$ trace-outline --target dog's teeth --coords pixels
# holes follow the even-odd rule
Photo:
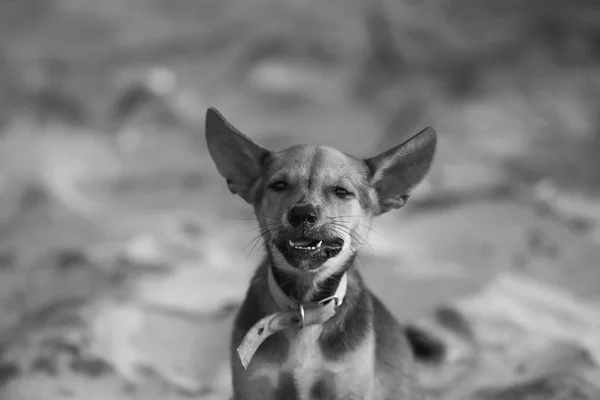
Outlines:
[[[288,243],[290,247],[301,250],[305,250],[309,251],[316,250],[320,248],[322,244],[322,241],[320,241],[314,246],[303,246],[295,244],[292,240],[289,240]]]

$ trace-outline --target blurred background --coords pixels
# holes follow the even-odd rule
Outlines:
[[[5,399],[229,398],[228,348],[231,321],[262,251],[251,208],[230,193],[207,154],[203,129],[206,107],[215,106],[237,127],[265,147],[280,149],[299,142],[332,145],[357,156],[370,156],[399,143],[428,125],[440,133],[439,152],[431,173],[404,210],[379,218],[358,264],[372,288],[408,326],[429,398],[597,399],[600,320],[600,204],[600,9],[596,1],[506,0],[325,0],[19,0],[0,3],[0,398]],[[565,397],[517,397],[546,390],[548,394],[571,389]]]

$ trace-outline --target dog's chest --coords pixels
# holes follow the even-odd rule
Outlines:
[[[273,392],[292,393],[299,400],[310,399],[314,398],[313,392],[314,388],[318,384],[324,373],[332,372],[332,367],[323,356],[319,343],[319,338],[322,331],[322,326],[316,325],[297,330],[291,330],[284,333],[289,344],[286,358],[281,364],[277,363],[263,362],[259,363],[251,374],[254,379],[266,378]]]
[[[336,398],[354,398],[371,399],[373,364],[373,341],[368,338],[356,351],[337,361],[328,360],[323,354],[319,342],[319,338],[322,332],[322,326],[311,326],[298,331],[290,331],[284,333],[289,344],[286,359],[279,363],[271,362],[261,356],[248,375],[246,399],[276,399],[309,400]]]
[[[292,372],[296,370],[300,373],[305,370],[314,371],[325,367],[325,361],[319,343],[319,338],[322,332],[322,325],[310,326],[300,330],[286,332],[289,342],[288,356],[283,364],[283,368]]]
[[[319,343],[319,338],[322,332],[323,327],[320,325],[315,325],[296,331],[291,330],[285,333],[289,341],[289,347],[286,359],[280,367],[281,373],[277,383],[280,390],[291,383],[285,380],[291,380],[293,382],[294,390],[299,399],[313,399],[311,392],[323,374],[329,370],[331,366],[327,363],[323,356]]]

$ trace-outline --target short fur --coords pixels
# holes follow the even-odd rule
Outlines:
[[[262,399],[312,399],[419,400],[423,398],[414,373],[413,356],[402,327],[382,303],[366,286],[354,263],[357,249],[364,244],[373,217],[404,205],[415,186],[424,178],[432,162],[436,145],[436,132],[428,127],[404,143],[372,158],[361,160],[326,146],[298,145],[276,152],[262,148],[232,126],[212,107],[206,114],[206,136],[210,154],[230,189],[254,207],[266,248],[266,257],[256,270],[234,325],[231,356],[234,396],[236,400]],[[344,273],[348,274],[348,288],[344,301],[334,316],[323,324],[285,330],[268,338],[257,351],[246,370],[242,368],[235,350],[251,327],[264,316],[280,311],[269,293],[267,277],[271,267],[276,280],[287,295],[303,302],[314,302],[332,295]],[[319,240],[324,244],[315,251],[295,250],[290,243],[303,238]],[[294,210],[300,212],[300,220],[295,222],[291,215]]]

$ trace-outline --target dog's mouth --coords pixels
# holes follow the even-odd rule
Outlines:
[[[320,238],[303,236],[301,237],[280,239],[275,243],[278,249],[290,264],[298,268],[311,270],[317,268],[328,259],[337,256],[341,251],[344,244],[344,240],[340,238]]]
[[[296,250],[309,252],[314,251],[332,251],[341,250],[343,246],[343,240],[339,238],[328,240],[324,240],[316,239],[305,237],[293,239],[288,240],[287,245],[290,248]]]

